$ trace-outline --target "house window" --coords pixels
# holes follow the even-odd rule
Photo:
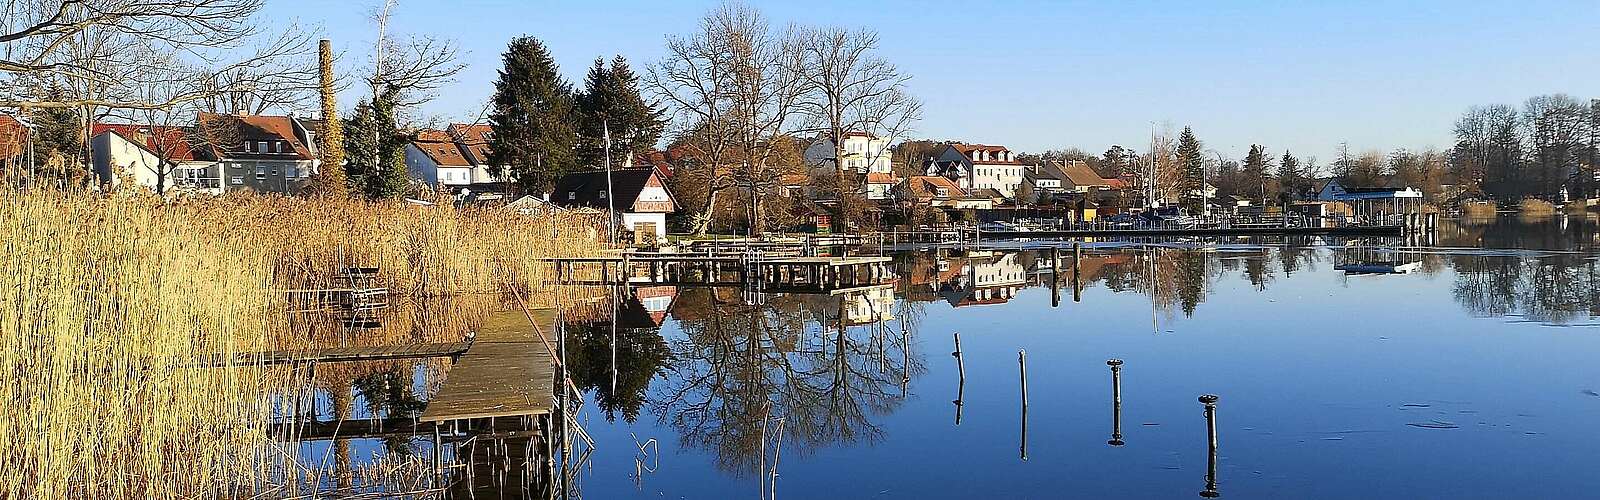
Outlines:
[[[232,176],[230,179],[230,184],[235,185],[241,185],[245,182],[243,176]]]
[[[568,196],[568,200],[571,201],[575,201],[576,199],[576,192],[574,191],[569,191]]]
[[[256,143],[257,150],[256,148],[256,152],[266,152],[268,147],[266,141],[260,141]]]
[[[255,175],[256,179],[261,180],[266,178],[267,167],[263,166],[257,166],[255,170]]]
[[[606,199],[607,197],[607,192],[604,190],[600,190],[598,193],[598,198],[602,200]]]

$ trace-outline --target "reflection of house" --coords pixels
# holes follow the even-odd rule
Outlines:
[[[651,326],[659,327],[664,321],[670,309],[677,294],[677,288],[672,286],[652,286],[648,287],[641,287],[634,290],[633,303],[637,304],[639,308],[649,320]]]
[[[976,144],[947,144],[929,162],[925,170],[926,175],[945,177],[954,181],[962,188],[969,191],[980,189],[994,189],[1009,197],[1021,186],[1025,168],[1006,147]]]
[[[845,325],[858,325],[869,324],[893,320],[894,293],[892,288],[888,286],[882,286],[873,289],[846,294],[841,297],[843,301]]]
[[[1026,285],[1028,277],[1027,270],[1017,262],[1018,253],[1012,252],[989,258],[973,258],[968,260],[965,274],[953,283],[943,285],[940,293],[952,306],[959,307],[974,305],[984,305],[1006,303]]]
[[[889,174],[891,169],[888,145],[890,141],[865,132],[849,132],[844,135],[844,144],[842,160],[843,170],[869,174]],[[833,161],[836,154],[833,141],[824,135],[812,143],[803,153],[806,164],[817,170],[832,170],[836,168]]]
[[[562,177],[556,184],[551,194],[550,201],[560,206],[571,207],[586,207],[609,210],[613,205],[618,213],[621,229],[635,232],[635,242],[653,233],[655,242],[665,240],[665,215],[675,211],[677,206],[675,200],[662,180],[659,172],[653,168],[630,168],[610,171],[609,177],[606,171],[588,171],[572,173]]]

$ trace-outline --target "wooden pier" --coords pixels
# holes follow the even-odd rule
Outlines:
[[[554,360],[534,332],[525,315],[520,311],[508,311],[492,314],[479,329],[471,349],[460,356],[446,374],[442,388],[429,402],[418,420],[422,422],[439,422],[502,417],[538,416],[551,413],[555,388]],[[554,324],[554,314],[545,312],[534,316],[536,320],[547,325]],[[549,317],[549,321],[541,320],[541,316]]]
[[[197,367],[258,366],[273,365],[375,361],[437,357],[451,357],[460,355],[468,351],[472,343],[464,341],[390,346],[337,347],[238,353],[231,355],[222,354],[203,357],[193,364]]]
[[[842,288],[851,288],[883,284],[893,281],[892,258],[884,256],[834,257],[776,257],[757,255],[731,256],[711,256],[691,254],[628,253],[618,256],[546,259],[555,267],[556,282],[567,284],[609,285],[616,284],[690,286],[747,286],[769,292],[825,292]]]

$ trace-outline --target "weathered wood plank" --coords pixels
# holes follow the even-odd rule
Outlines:
[[[448,371],[442,389],[430,401],[419,420],[425,422],[546,414],[551,412],[555,385],[554,360],[540,341],[521,311],[507,311],[491,315],[479,330],[472,348],[460,357]],[[554,312],[547,309],[534,311],[535,319],[546,332],[553,332]]]

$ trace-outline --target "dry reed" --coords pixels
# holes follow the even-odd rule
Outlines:
[[[470,322],[477,309],[490,307],[502,284],[545,294],[541,257],[598,253],[594,219],[562,214],[525,215],[507,210],[458,210],[452,207],[250,196],[163,201],[151,197],[0,191],[0,235],[6,243],[0,273],[0,360],[0,402],[0,498],[112,497],[116,498],[237,497],[275,488],[274,482],[293,475],[266,433],[273,395],[299,382],[285,371],[250,367],[215,369],[184,367],[202,356],[267,350],[316,340],[322,333],[289,314],[286,290],[339,287],[334,271],[342,255],[346,264],[383,267],[378,280],[398,295],[420,297],[487,293],[464,311],[410,318],[389,335],[412,337]]]
[[[1461,209],[1464,216],[1475,218],[1487,218],[1496,216],[1497,210],[1496,204],[1492,202],[1468,202],[1462,204]]]
[[[1524,215],[1537,216],[1554,214],[1556,210],[1554,205],[1547,201],[1531,198],[1524,198],[1519,204],[1519,214]]]

